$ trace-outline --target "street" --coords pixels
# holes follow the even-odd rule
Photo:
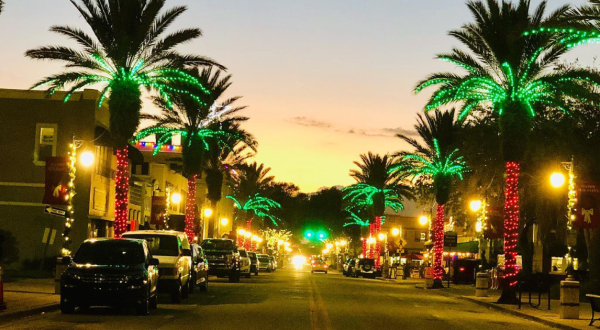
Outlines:
[[[282,269],[270,274],[262,273],[249,279],[242,279],[241,283],[228,283],[226,279],[213,278],[208,292],[196,292],[180,305],[170,304],[168,296],[160,296],[158,311],[154,309],[148,317],[135,316],[132,310],[118,310],[107,308],[95,308],[72,315],[63,315],[57,311],[0,325],[0,329],[186,329],[194,328],[217,329],[378,329],[410,327],[414,329],[505,329],[511,326],[525,327],[529,329],[547,329],[543,325],[500,313],[463,300],[416,288],[412,285],[402,285],[389,283],[378,280],[348,278],[336,273],[323,274],[289,269]]]

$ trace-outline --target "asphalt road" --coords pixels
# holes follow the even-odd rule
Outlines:
[[[169,304],[168,296],[160,296],[158,311],[154,309],[148,317],[135,316],[133,311],[107,308],[93,308],[84,313],[78,312],[73,315],[63,315],[57,312],[27,318],[0,325],[0,329],[80,329],[84,330],[103,329],[237,329],[241,330],[264,329],[348,329],[445,329],[470,329],[485,330],[515,328],[548,329],[543,325],[500,313],[466,301],[408,286],[389,283],[377,280],[348,278],[335,274],[313,274],[306,271],[280,270],[276,272],[241,280],[241,283],[231,284],[225,279],[212,278],[208,292],[196,292],[180,305]]]

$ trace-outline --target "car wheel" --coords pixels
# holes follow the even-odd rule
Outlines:
[[[64,314],[73,314],[75,311],[75,305],[71,303],[63,301],[65,300],[63,299],[61,299],[60,305],[61,313]]]
[[[149,314],[150,306],[150,302],[149,293],[145,295],[144,296],[141,302],[136,305],[136,314],[142,316],[146,316]]]
[[[251,276],[251,272],[249,271],[245,276],[246,278],[250,278]]]
[[[188,277],[188,282],[184,285],[186,286],[182,286],[182,298],[187,299],[189,296],[191,282]]]
[[[267,272],[270,273],[271,273],[272,269],[271,271],[271,268],[267,268]]]
[[[255,276],[258,276],[259,274],[259,272],[257,268],[255,271]]]
[[[158,294],[155,290],[154,294],[150,300],[150,308],[153,309],[157,309],[158,305]]]
[[[197,275],[194,274],[194,275],[190,277],[189,284],[189,293],[194,293],[196,282],[197,281],[196,279]]]
[[[172,290],[171,297],[171,302],[174,303],[181,303],[182,297],[182,287],[180,282],[178,281],[177,283]]]
[[[208,275],[207,275],[204,282],[202,283],[200,287],[200,291],[208,291],[209,280]]]
[[[327,271],[323,272],[326,274],[327,274]]]

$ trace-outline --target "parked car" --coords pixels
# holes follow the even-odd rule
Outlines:
[[[272,270],[272,265],[268,255],[264,254],[257,254],[259,264],[258,265],[260,271],[265,271],[270,273]]]
[[[343,265],[343,275],[348,276],[346,277],[351,276],[351,275],[353,272],[353,268],[355,267],[356,259],[352,258],[348,258],[344,264]]]
[[[147,241],[151,254],[160,261],[159,270],[159,277],[158,288],[159,292],[168,292],[171,296],[172,303],[180,303],[183,298],[187,298],[190,291],[189,286],[191,283],[191,247],[188,241],[185,233],[176,231],[154,230],[143,230],[124,233],[122,237],[127,238],[143,239]]]
[[[192,256],[191,279],[190,289],[190,293],[192,293],[197,285],[201,291],[208,291],[209,279],[208,272],[209,266],[202,249],[198,244],[191,244]]]
[[[324,272],[326,275],[328,271],[328,266],[326,261],[321,259],[313,259],[311,263],[311,273],[318,272]]]
[[[108,239],[89,239],[82,243],[73,258],[69,257],[63,257],[62,262],[68,266],[61,276],[61,286],[60,309],[63,314],[70,314],[74,312],[76,307],[105,306],[135,306],[137,314],[144,315],[149,314],[149,310],[157,307],[157,285],[159,277],[157,267],[160,261],[153,257],[146,242],[142,240]]]
[[[373,259],[364,258],[362,259],[358,259],[358,260],[353,268],[353,274],[352,272],[353,277],[358,277],[362,276],[364,278],[370,277],[371,278],[375,278],[376,276],[375,260]]]
[[[254,275],[258,276],[259,272],[259,268],[258,264],[259,262],[257,256],[255,252],[248,252],[249,257],[251,261],[251,272],[255,274]]]
[[[269,257],[271,262],[273,272],[274,271],[276,271],[278,267],[278,264],[276,258],[273,256],[271,256]]]
[[[204,239],[201,245],[207,258],[209,265],[209,274],[218,276],[219,277],[229,277],[229,282],[239,282],[240,278],[240,267],[238,250],[232,239]]]
[[[251,261],[248,255],[248,252],[244,249],[238,249],[239,257],[240,270],[240,274],[247,278],[250,278],[251,274]]]
[[[454,274],[453,279],[454,283],[462,283],[466,284],[475,283],[476,279],[476,274],[478,269],[481,262],[480,260],[472,259],[458,259],[453,261]]]

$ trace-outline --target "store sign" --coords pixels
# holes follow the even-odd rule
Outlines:
[[[154,225],[164,226],[165,222],[166,206],[166,196],[153,196],[152,198],[151,219],[150,223]]]
[[[600,188],[595,183],[580,181],[576,185],[577,189],[576,196],[578,202],[575,208],[576,210],[575,215],[576,217],[573,226],[579,229],[598,229],[600,226]]]
[[[456,232],[448,231],[450,232],[446,232],[444,236],[444,247],[457,247],[457,234]]]
[[[67,199],[68,185],[70,181],[69,172],[68,157],[46,157],[45,178],[45,194],[42,203],[52,205],[67,205],[70,203]]]

